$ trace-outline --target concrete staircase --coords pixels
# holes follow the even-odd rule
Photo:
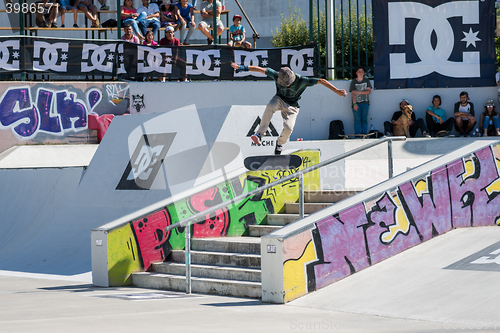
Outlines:
[[[260,237],[299,219],[299,203],[288,203],[285,207],[285,212],[280,214],[268,214],[266,223],[261,225],[249,225],[249,231],[250,237],[234,237],[191,239],[191,287],[193,293],[201,293],[256,298],[260,298],[262,294],[261,279],[261,261],[260,250],[261,242]],[[136,287],[182,291],[186,291],[185,262],[184,250],[174,250],[169,257],[169,261],[153,264],[151,272],[132,273],[132,282]],[[358,192],[318,191],[316,192],[305,192],[305,214],[311,214]]]

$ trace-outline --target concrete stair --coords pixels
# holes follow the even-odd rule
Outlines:
[[[199,293],[258,298],[262,296],[261,273],[260,237],[276,230],[299,219],[299,203],[287,203],[283,214],[269,214],[264,224],[258,225],[248,225],[250,237],[204,238],[191,240],[191,288],[193,293]],[[136,287],[182,291],[186,291],[186,272],[184,251],[173,250],[168,258],[169,262],[153,263],[151,272],[132,273],[132,282]],[[310,214],[327,207],[358,192],[320,191],[316,192],[305,192],[305,214]]]
[[[191,244],[191,288],[193,293],[201,293],[256,298],[260,298],[262,294],[261,279],[261,273],[260,238],[254,237],[230,237],[226,238],[214,238],[192,239]],[[171,251],[168,262],[152,264],[152,272],[132,273],[132,282],[136,287],[182,291],[186,291],[186,280],[185,253],[181,250]]]

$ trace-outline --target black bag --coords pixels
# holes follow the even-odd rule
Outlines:
[[[117,20],[115,19],[108,19],[108,20],[102,23],[102,27],[106,28],[110,28],[117,27]]]
[[[368,133],[376,133],[373,135],[369,137],[371,138],[381,138],[385,135],[383,133],[377,130],[372,130]]]
[[[340,120],[335,120],[330,122],[329,133],[329,140],[332,139],[344,139],[343,135],[345,135],[343,122]]]

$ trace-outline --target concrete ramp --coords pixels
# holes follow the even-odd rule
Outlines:
[[[0,191],[1,195],[0,206],[1,215],[0,220],[0,270],[71,275],[89,271],[82,263],[84,258],[89,256],[88,241],[82,241],[89,235],[90,221],[81,220],[76,223],[73,218],[76,214],[63,208],[75,205],[79,211],[84,208],[75,201],[74,195],[84,170],[84,166],[92,157],[96,147],[86,146],[75,146],[71,148],[72,154],[79,155],[76,160],[63,153],[69,147],[59,146],[30,146],[12,150],[16,158],[9,156],[9,151],[2,154],[1,167],[10,169],[0,169]],[[19,168],[29,164],[32,168]],[[19,162],[32,160],[24,165]],[[80,167],[64,167],[76,164]],[[33,156],[39,157],[33,160]]]
[[[500,294],[498,283],[500,276],[500,227],[492,227],[457,229],[408,250],[324,288],[288,303],[291,306],[363,315],[372,315],[389,318],[414,319],[415,328],[430,329],[434,323],[444,323],[449,330],[468,329],[478,331],[500,329],[500,318],[498,314]],[[392,331],[389,326],[386,331]]]

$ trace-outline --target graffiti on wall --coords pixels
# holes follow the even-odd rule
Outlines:
[[[472,154],[432,171],[423,178],[410,181],[382,194],[371,200],[359,203],[336,214],[316,223],[308,231],[284,240],[284,268],[285,302],[325,286],[420,243],[458,227],[500,225],[500,208],[498,194],[500,194],[500,145],[482,149]]]
[[[105,114],[123,114],[128,112],[129,102],[129,85],[124,83],[100,84],[96,85],[84,84],[89,87],[84,91],[73,86],[44,83],[31,85],[0,85],[0,89],[3,93],[0,98],[0,130],[11,130],[17,140],[24,141],[33,139],[38,135],[44,133],[56,138],[65,136],[69,133],[77,133],[87,129],[87,115],[92,113],[100,115]]]
[[[282,178],[319,162],[319,151],[300,151],[296,153],[303,158],[303,165],[296,170],[277,171],[249,172],[207,189],[169,205],[160,210],[113,230],[108,236],[108,266],[109,282],[112,287],[129,283],[129,275],[133,272],[139,270],[147,271],[150,267],[151,263],[164,261],[172,249],[183,249],[185,241],[184,228],[177,228],[168,233],[164,232],[166,227],[221,203],[227,202],[238,196],[271,182]],[[267,215],[282,210],[286,202],[295,202],[298,198],[298,177],[288,182],[281,184],[255,195],[234,203],[207,215],[192,225],[191,233],[193,238],[216,237],[231,237],[247,235],[248,225],[260,224],[264,222]],[[319,186],[319,170],[305,175],[304,182],[306,188]]]

